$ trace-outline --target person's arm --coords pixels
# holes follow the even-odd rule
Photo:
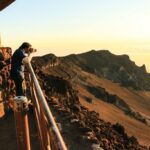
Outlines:
[[[27,56],[22,59],[22,63],[26,65],[27,63],[28,65],[31,60],[30,54],[37,51],[36,49],[32,48],[30,48],[28,52],[29,53],[25,53],[24,56]]]
[[[26,58],[25,56],[22,60],[22,63],[25,65],[29,64],[30,60],[28,56]]]

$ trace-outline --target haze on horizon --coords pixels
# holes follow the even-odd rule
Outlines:
[[[103,49],[107,49],[116,54],[128,54],[136,63],[138,65],[146,64],[148,70],[150,71],[150,64],[149,60],[150,54],[150,10],[149,8],[150,4],[150,0],[112,0],[114,1],[106,0],[81,0],[72,1],[68,0],[63,1],[47,0],[40,1],[34,0],[28,0],[22,1],[16,0],[14,3],[0,13],[0,31],[2,38],[2,42],[4,46],[9,46],[13,49],[18,48],[23,41],[29,41],[32,45],[38,49],[37,55],[43,55],[49,53],[53,53],[58,56],[62,56],[74,53],[81,53],[93,49],[98,50]]]

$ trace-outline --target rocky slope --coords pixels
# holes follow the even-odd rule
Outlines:
[[[144,67],[138,67],[135,63],[131,61],[127,55],[123,55],[119,56],[112,54],[108,51],[92,51],[77,55],[71,55],[64,57],[59,58],[52,54],[49,54],[42,57],[38,57],[33,59],[33,63],[46,75],[51,76],[51,75],[59,77],[70,81],[70,83],[78,92],[79,100],[81,104],[87,107],[91,110],[95,110],[100,114],[101,118],[110,122],[115,123],[119,122],[119,123],[123,124],[129,135],[134,136],[139,140],[141,144],[150,145],[150,139],[147,133],[150,132],[150,99],[150,92],[144,90],[149,90],[149,75]],[[127,75],[129,77],[124,79],[123,75]],[[131,83],[129,79],[133,79]]]
[[[98,113],[94,111],[90,111],[80,103],[77,91],[73,89],[70,82],[61,78],[62,77],[58,77],[51,75],[47,75],[40,70],[41,69],[36,68],[36,73],[41,86],[45,94],[45,96],[51,107],[58,121],[61,123],[62,127],[62,131],[61,131],[70,150],[75,150],[79,149],[83,150],[92,149],[90,150],[99,149],[109,150],[111,149],[120,150],[120,149],[124,150],[129,149],[127,150],[138,149],[144,150],[148,149],[147,147],[143,146],[140,145],[137,140],[134,136],[128,136],[123,126],[118,123],[114,125],[101,119],[100,118],[99,113]],[[75,140],[74,142],[71,140]]]
[[[70,55],[66,57],[61,58],[57,58],[55,55],[51,54],[45,55],[44,57],[38,58],[35,59],[36,63],[45,73],[52,74],[58,76],[63,77],[72,81],[72,83],[77,82],[76,84],[80,84],[97,98],[99,98],[106,102],[114,104],[116,106],[127,114],[144,123],[148,125],[150,125],[150,117],[143,116],[143,115],[130,107],[129,106],[122,98],[115,94],[110,94],[105,88],[98,85],[96,87],[94,84],[92,85],[86,81],[88,77],[84,75],[79,73],[81,70],[95,75],[101,78],[106,78],[114,82],[118,83],[122,86],[138,90],[149,90],[150,78],[150,74],[147,73],[145,67],[140,67],[136,66],[136,64],[130,60],[128,56],[126,55],[117,56],[112,54],[108,51],[97,51],[97,52],[93,50],[89,52],[77,55]],[[56,67],[51,68],[53,67],[52,66],[56,65]],[[107,67],[107,72],[106,70]]]

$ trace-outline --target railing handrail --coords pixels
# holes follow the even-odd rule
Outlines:
[[[33,83],[35,86],[39,99],[38,100],[40,101],[40,105],[41,104],[43,109],[48,122],[48,124],[52,126],[52,130],[53,130],[59,142],[59,147],[60,145],[61,150],[67,150],[67,148],[63,139],[60,133],[56,123],[53,116],[48,104],[44,96],[38,81],[35,74],[33,69],[31,63],[28,64],[31,77],[33,79]]]

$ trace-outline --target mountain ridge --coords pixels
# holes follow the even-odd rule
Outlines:
[[[66,61],[79,67],[83,70],[87,72],[95,74],[98,76],[103,77],[114,82],[119,83],[123,86],[127,87],[131,87],[137,90],[150,90],[150,74],[148,73],[147,73],[145,65],[140,66],[140,67],[136,65],[134,61],[131,61],[128,55],[117,55],[113,54],[107,50],[98,50],[100,51],[91,50],[91,51],[79,54],[73,54],[63,57],[57,57],[52,54],[48,54],[51,55],[48,60],[55,62],[59,60],[65,63]],[[48,57],[48,55],[46,55],[40,58],[46,59],[44,58]],[[53,59],[50,58],[53,57]]]
[[[64,79],[70,81],[72,85],[78,92],[79,99],[82,104],[87,107],[91,110],[96,110],[104,120],[111,121],[109,122],[115,123],[119,122],[119,123],[123,124],[130,135],[134,135],[143,144],[149,145],[150,143],[148,141],[150,140],[147,134],[150,130],[149,126],[150,120],[149,115],[150,117],[150,100],[149,102],[150,94],[149,89],[147,88],[149,84],[147,83],[140,88],[139,89],[139,85],[144,84],[142,79],[145,79],[145,76],[147,76],[149,81],[149,75],[146,71],[145,67],[141,66],[141,67],[136,66],[135,62],[131,61],[130,60],[129,56],[125,55],[118,56],[110,53],[109,51],[93,51],[77,55],[73,54],[69,55],[65,57],[58,57],[53,54],[53,59],[46,58],[47,62],[45,63],[41,63],[45,57],[46,56],[39,57],[33,58],[32,62],[45,74],[49,76],[53,75]],[[117,77],[121,81],[124,74],[135,76],[137,79],[133,82],[138,83],[135,87],[133,83],[124,85],[123,83],[126,83],[126,77],[122,82],[114,81],[118,73],[120,73]],[[115,78],[105,78],[108,77],[103,75],[107,70],[100,68],[104,65],[106,69],[106,67],[114,67],[109,70],[110,75]],[[94,64],[97,68],[96,72],[92,67],[92,61],[96,62],[100,60],[100,64]],[[89,57],[90,61],[84,60],[82,56]],[[133,130],[131,130],[131,125],[135,125],[135,129],[133,126]],[[109,59],[113,56],[113,60]],[[120,72],[116,69],[120,68]],[[89,91],[88,87],[92,87]],[[114,61],[119,58],[119,61]],[[141,125],[143,129],[141,132]],[[116,119],[113,115],[117,116]],[[91,89],[94,89],[94,93]],[[107,62],[103,61],[110,60]],[[127,73],[125,72],[127,68]],[[114,100],[111,98],[114,97]],[[115,73],[112,75],[111,73]],[[141,134],[137,134],[140,132]],[[120,66],[123,65],[123,67]]]

